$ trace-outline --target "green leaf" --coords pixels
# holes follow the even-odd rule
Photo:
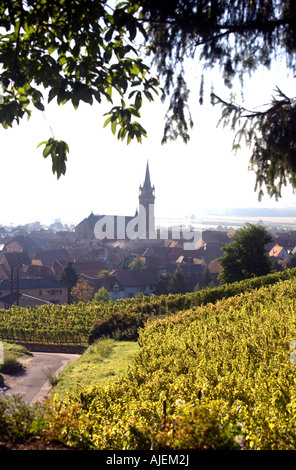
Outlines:
[[[38,110],[43,111],[45,110],[44,106],[41,102],[37,101],[32,103],[34,104],[34,105]]]
[[[142,96],[141,92],[137,92],[136,98],[135,101],[135,107],[138,111],[141,108],[142,104]]]
[[[114,136],[116,132],[117,121],[116,120],[112,120],[111,125],[111,130],[113,134]]]
[[[108,125],[112,118],[112,116],[109,116],[105,121],[103,127],[104,128]]]

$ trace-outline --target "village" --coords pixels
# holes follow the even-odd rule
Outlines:
[[[1,229],[0,274],[0,308],[9,308],[13,305],[25,306],[36,306],[48,303],[63,304],[68,302],[68,287],[59,281],[59,276],[66,263],[71,261],[77,272],[91,287],[94,295],[102,286],[108,291],[111,299],[134,297],[140,293],[147,295],[162,293],[158,289],[161,278],[174,273],[179,266],[188,280],[188,290],[193,291],[207,269],[214,286],[219,284],[218,276],[220,269],[217,259],[223,254],[222,249],[227,243],[231,243],[235,230],[203,230],[196,249],[188,250],[184,249],[184,240],[161,239],[155,240],[119,240],[115,241],[97,240],[93,236],[94,215],[90,214],[77,227],[66,230],[53,228],[48,230],[42,228],[29,230],[23,227],[17,227],[8,231]],[[296,231],[291,231],[273,234],[273,242],[266,248],[277,270],[286,269],[296,250]],[[139,269],[132,264],[140,259]]]
[[[84,280],[89,289],[89,300],[102,288],[106,290],[111,300],[115,300],[143,295],[150,296],[171,293],[165,288],[167,280],[180,270],[186,282],[179,292],[177,288],[172,293],[190,292],[206,287],[219,285],[220,258],[223,254],[223,247],[232,241],[236,230],[222,228],[197,230],[192,228],[178,231],[173,226],[168,228],[157,227],[155,217],[155,189],[151,182],[148,161],[143,184],[139,186],[138,208],[135,214],[123,217],[114,215],[96,215],[92,213],[75,226],[63,225],[59,219],[48,227],[44,227],[39,223],[13,227],[0,227],[0,308],[8,309],[15,305],[23,307],[36,306],[47,304],[66,304],[73,301],[68,282],[62,281],[61,274],[66,266],[70,266],[80,280]],[[296,230],[273,232],[273,240],[266,248],[273,263],[274,270],[278,271],[294,266],[296,255]],[[106,230],[108,223],[114,229],[110,231]]]

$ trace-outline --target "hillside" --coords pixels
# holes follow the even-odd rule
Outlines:
[[[296,280],[292,279],[201,307],[197,307],[164,319],[155,321],[141,331],[139,340],[140,348],[127,374],[116,382],[84,389],[70,395],[67,403],[62,405],[60,414],[52,421],[51,435],[62,437],[64,425],[68,430],[66,443],[99,449],[147,449],[151,448],[186,449],[294,449],[296,444],[295,422],[296,400],[295,381],[295,365],[291,359],[291,342],[296,339]]]
[[[157,299],[145,299],[145,308],[136,302],[124,304],[130,307],[113,313],[115,319],[122,314],[125,319],[139,318],[143,312],[150,312],[147,325],[138,331],[139,348],[135,349],[124,372],[112,379],[112,371],[108,371],[110,381],[91,380],[91,362],[84,368],[83,377],[78,387],[74,387],[72,378],[66,398],[63,390],[62,395],[54,394],[49,403],[44,405],[44,418],[47,424],[46,438],[59,441],[70,446],[87,449],[259,449],[294,450],[296,445],[295,421],[296,417],[296,370],[294,343],[296,339],[296,277],[290,272],[286,280],[259,279],[231,287],[241,293],[211,302],[190,301],[190,308],[184,308],[188,301],[187,296],[162,299],[158,305],[173,305],[169,315],[153,315],[153,306]],[[267,286],[250,289],[251,284],[256,282]],[[218,298],[212,291],[208,291],[207,298]],[[94,353],[94,362],[101,361],[99,354]],[[110,325],[110,310],[106,317]],[[177,312],[177,305],[184,309]],[[230,294],[230,286],[225,288]]]
[[[296,268],[287,270],[218,287],[185,294],[175,294],[126,299],[107,302],[91,302],[66,305],[47,305],[39,307],[25,308],[14,307],[8,310],[0,310],[0,340],[28,344],[55,345],[61,347],[68,347],[73,346],[84,347],[101,338],[108,336],[118,340],[130,340],[135,342],[138,338],[139,328],[143,328],[147,320],[173,315],[179,311],[183,311],[190,308],[216,302],[222,299],[247,292],[260,287],[275,284],[281,280],[296,278]]]

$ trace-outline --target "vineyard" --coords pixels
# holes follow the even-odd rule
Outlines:
[[[291,279],[211,304],[194,308],[151,323],[141,330],[139,339],[140,349],[128,372],[122,379],[103,387],[98,386],[72,391],[62,405],[55,396],[55,408],[60,410],[52,417],[50,432],[51,436],[62,438],[69,444],[94,449],[275,449],[283,450],[296,449],[296,366],[290,345],[296,338],[296,279]]]
[[[282,272],[243,281],[211,289],[207,289],[182,295],[155,296],[139,298],[123,299],[118,301],[78,303],[69,305],[49,305],[33,308],[20,308],[14,307],[8,310],[0,310],[0,340],[17,342],[62,345],[79,345],[84,346],[104,336],[108,336],[121,340],[137,340],[139,328],[142,328],[148,319],[153,319],[171,315],[194,307],[216,302],[222,299],[247,292],[260,287],[270,285],[285,279],[293,279],[296,275],[296,268]]]
[[[221,291],[215,289],[179,296],[127,300],[104,305],[91,303],[38,309],[42,314],[39,318],[37,311],[1,311],[1,335],[8,331],[21,332],[21,327],[31,321],[31,329],[42,327],[56,333],[51,338],[57,340],[60,324],[66,331],[71,330],[68,340],[86,341],[92,331],[101,332],[108,327],[110,332],[120,334],[120,329],[145,322],[145,326],[138,331],[139,350],[135,355],[126,374],[106,384],[72,388],[65,399],[53,394],[44,411],[47,424],[46,437],[61,441],[70,446],[87,449],[154,449],[191,449],[294,450],[296,446],[296,306],[296,283],[295,270],[224,286],[225,299],[219,300]],[[230,291],[237,293],[231,297]],[[113,324],[111,318],[118,319]]]

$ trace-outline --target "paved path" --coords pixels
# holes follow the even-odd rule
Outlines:
[[[48,381],[48,376],[53,375],[57,376],[60,371],[66,366],[68,362],[77,360],[80,356],[76,354],[48,353],[34,352],[33,357],[27,358],[21,361],[25,366],[25,370],[13,376],[2,374],[7,388],[6,393],[14,394],[18,393],[22,394],[23,398],[26,403],[33,403],[42,400],[50,391],[51,387]]]

